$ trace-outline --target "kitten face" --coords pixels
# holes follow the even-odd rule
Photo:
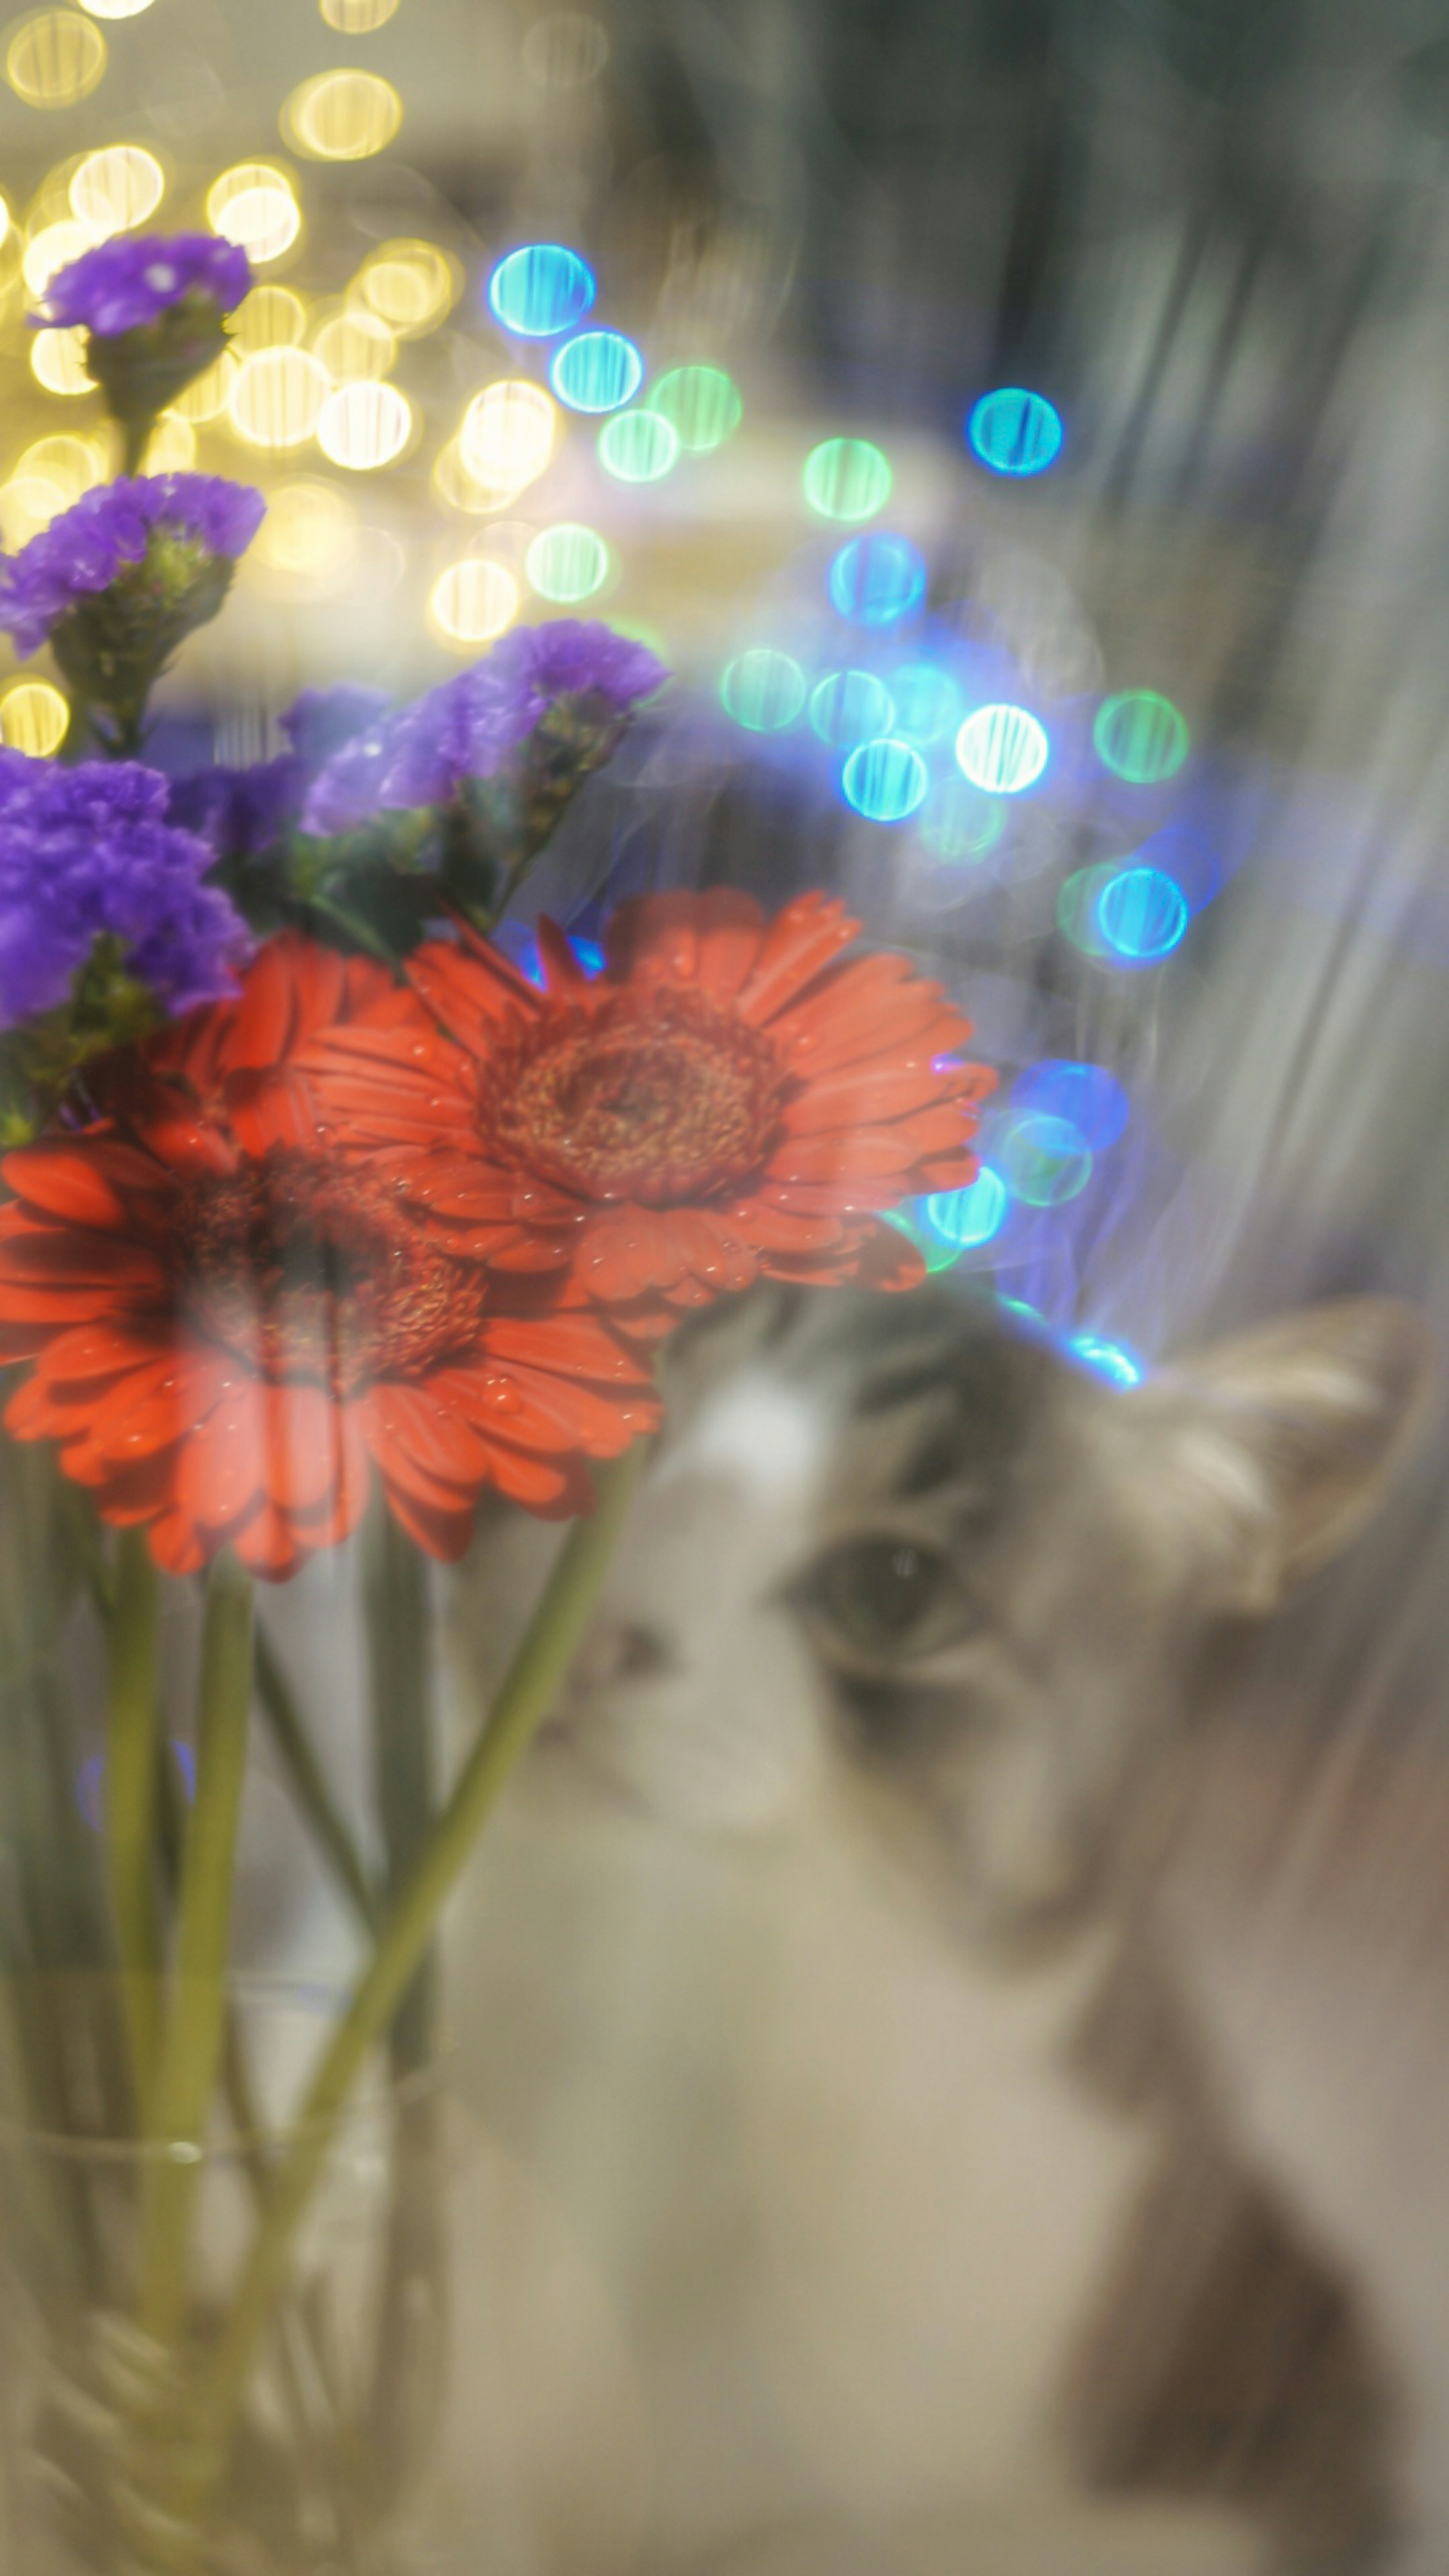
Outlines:
[[[757,1292],[678,1338],[666,1372],[669,1430],[609,1580],[600,1616],[539,1756],[564,1786],[617,1800],[684,1830],[767,1836],[842,1799],[972,1936],[1002,1944],[1032,1943],[1077,1921],[1151,1809],[1147,1793],[1200,1686],[1203,1646],[1224,1616],[1267,1606],[1298,1553],[1311,1553],[1387,1471],[1423,1368],[1422,1340],[1399,1311],[1369,1301],[1271,1330],[1191,1371],[1124,1396],[1006,1325],[994,1308],[936,1287],[902,1298]]]
[[[780,1301],[687,1338],[670,1378],[671,1430],[611,1577],[601,1616],[542,1758],[681,1829],[769,1835],[839,1797],[858,1808],[975,1933],[1013,1938],[1071,1918],[1093,1888],[1145,1740],[1159,1741],[1182,1701],[1195,1631],[1187,1570],[1144,1504],[1145,1450],[1113,1393],[960,1301],[926,1293],[907,1299]]]

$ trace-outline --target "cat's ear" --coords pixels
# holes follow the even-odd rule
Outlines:
[[[1292,1585],[1324,1565],[1369,1522],[1428,1422],[1436,1373],[1432,1338],[1424,1318],[1390,1298],[1368,1296],[1306,1309],[1186,1358],[1165,1370],[1130,1398],[1166,1445],[1179,1494],[1217,1569],[1225,1608],[1267,1611]]]

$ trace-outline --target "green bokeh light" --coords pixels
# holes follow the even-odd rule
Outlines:
[[[1042,1111],[1019,1119],[1009,1131],[998,1153],[1002,1169],[1014,1196],[1030,1205],[1044,1208],[1061,1204],[1079,1195],[1092,1175],[1093,1157],[1073,1123]]]
[[[605,469],[619,481],[635,484],[657,481],[667,474],[680,458],[681,444],[677,428],[662,414],[646,408],[632,408],[618,412],[601,426],[598,438],[598,455]]]
[[[664,417],[676,431],[681,449],[690,454],[707,453],[723,444],[739,426],[743,408],[741,398],[731,378],[722,370],[706,364],[692,364],[672,369],[656,381],[646,407]]]
[[[596,531],[578,523],[562,523],[541,531],[529,546],[524,561],[525,575],[536,594],[553,603],[570,603],[590,597],[602,588],[612,567],[608,544]]]
[[[1150,690],[1130,690],[1107,698],[1099,709],[1093,725],[1093,740],[1100,760],[1116,775],[1131,784],[1156,784],[1172,776],[1184,764],[1190,745],[1189,729],[1181,713],[1168,698]]]
[[[806,502],[818,516],[839,522],[858,523],[875,515],[890,497],[893,481],[892,470],[884,452],[866,440],[838,437],[815,447],[807,457],[802,471]]]
[[[932,788],[919,823],[920,836],[935,855],[947,861],[971,863],[985,857],[999,842],[1005,829],[1007,810],[1004,801],[993,797],[958,775],[946,775]]]
[[[729,714],[745,728],[765,732],[781,732],[796,723],[806,700],[806,676],[792,656],[766,646],[748,649],[727,667],[721,681],[721,698]]]
[[[813,689],[810,699],[810,725],[821,740],[836,749],[847,750],[868,739],[890,731],[894,706],[890,691],[874,673],[857,667],[828,673]]]

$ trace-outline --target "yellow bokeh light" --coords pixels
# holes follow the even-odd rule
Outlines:
[[[145,451],[144,472],[149,475],[191,471],[195,464],[197,455],[197,437],[192,424],[173,409],[162,413]]]
[[[84,347],[88,335],[83,325],[72,329],[41,329],[31,339],[30,362],[35,377],[48,391],[65,396],[77,396],[93,389],[94,381],[84,365]]]
[[[360,381],[340,386],[323,405],[317,428],[318,445],[333,462],[352,471],[376,470],[395,461],[410,446],[414,425],[412,408],[406,396],[394,384]]]
[[[519,481],[495,482],[473,473],[456,437],[440,451],[433,468],[433,484],[441,499],[451,508],[473,515],[482,515],[506,506],[524,486]]]
[[[208,218],[216,233],[244,248],[255,265],[280,257],[295,241],[301,228],[301,215],[288,179],[282,171],[267,163],[240,164],[218,176],[205,199]]]
[[[17,474],[0,487],[0,538],[8,551],[15,552],[44,529],[67,503],[66,497],[53,482],[41,477]]]
[[[10,32],[5,58],[5,76],[14,93],[26,104],[43,110],[72,106],[92,94],[104,76],[108,53],[100,29],[70,8],[42,9],[19,21]]]
[[[308,313],[301,297],[289,288],[269,283],[253,288],[236,311],[232,325],[233,344],[242,356],[267,348],[299,345],[305,335]]]
[[[434,584],[429,601],[429,614],[434,625],[449,642],[469,646],[486,642],[501,634],[515,617],[519,603],[519,585],[502,565],[484,558],[468,558],[447,568]]]
[[[9,204],[0,197],[0,244],[4,243],[9,237],[13,220]]]
[[[403,117],[402,99],[393,85],[374,73],[340,68],[317,76],[294,89],[283,108],[283,130],[302,151],[317,159],[349,161],[370,157],[385,149],[399,131]]]
[[[47,482],[61,494],[60,506],[67,507],[110,474],[104,441],[65,433],[46,436],[32,443],[18,459],[15,477]]]
[[[319,0],[320,12],[325,22],[338,31],[348,35],[374,32],[394,16],[399,0]]]
[[[67,700],[58,689],[44,681],[22,681],[0,695],[0,736],[6,747],[40,759],[52,755],[59,747],[69,726],[70,710]]]
[[[206,371],[179,394],[173,407],[183,418],[195,424],[203,424],[218,419],[227,411],[231,392],[239,367],[238,357],[228,348]]]
[[[110,20],[126,19],[141,14],[143,10],[152,5],[152,0],[81,0],[81,4],[94,17]]]
[[[152,153],[136,145],[118,144],[86,155],[70,180],[69,201],[75,217],[98,236],[108,237],[144,222],[160,203],[167,184],[162,166]]]
[[[402,239],[387,242],[359,274],[355,291],[368,308],[401,337],[418,336],[435,327],[451,309],[462,289],[462,275],[457,265],[439,246],[421,239]]]
[[[356,544],[356,522],[352,504],[329,484],[300,478],[277,486],[269,495],[267,515],[251,549],[250,560],[287,575],[305,579],[332,573],[351,556]]]
[[[61,269],[95,246],[96,235],[87,224],[71,219],[46,225],[30,237],[23,256],[22,271],[27,288],[35,298],[42,297],[49,280]]]
[[[525,378],[499,382],[487,388],[469,404],[459,431],[459,447],[465,464],[480,482],[517,491],[542,474],[552,454],[557,425],[556,405],[542,389]]]
[[[329,317],[316,331],[312,344],[315,353],[332,378],[339,383],[382,379],[394,364],[397,346],[395,335],[376,315],[362,309],[348,308]]]
[[[234,427],[248,443],[271,450],[300,446],[314,434],[330,384],[325,370],[313,355],[295,347],[257,351],[241,359],[227,404]]]

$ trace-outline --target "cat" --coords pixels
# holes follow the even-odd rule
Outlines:
[[[758,1289],[678,1335],[665,1365],[669,1423],[571,1682],[489,1833],[448,1938],[457,2086],[569,2239],[610,2322],[595,2375],[574,2339],[573,2450],[590,2449],[587,2567],[750,2576],[1135,2576],[1449,2565],[1449,2305],[1442,2297],[1449,2103],[1426,2046],[1449,1955],[1430,1956],[1412,1905],[1383,1925],[1410,1815],[1430,1861],[1449,1786],[1427,1772],[1365,1802],[1328,1709],[1262,1702],[1262,1649],[1290,1592],[1352,1544],[1423,1429],[1431,1370],[1425,1328],[1378,1297],[1305,1311],[1116,1390],[990,1305],[937,1284],[900,1298]],[[537,1524],[498,1514],[483,1528],[455,1598],[459,1721],[475,1728],[553,1541]],[[542,2484],[570,2483],[565,2427]]]

